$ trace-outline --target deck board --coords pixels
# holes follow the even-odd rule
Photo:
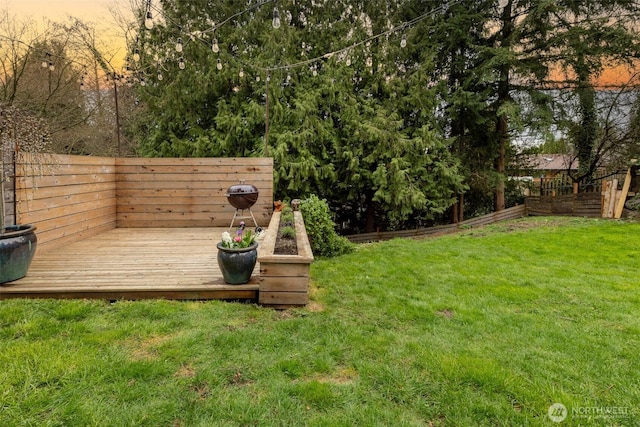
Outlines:
[[[26,277],[0,286],[0,299],[15,298],[76,298],[123,299],[159,298],[182,299],[248,299],[257,300],[259,284],[259,264],[255,268],[251,281],[245,285],[225,285],[216,260],[217,253],[216,244],[224,228],[117,228],[89,238],[45,252],[37,252]]]

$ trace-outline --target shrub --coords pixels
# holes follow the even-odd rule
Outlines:
[[[630,217],[635,218],[637,218],[640,212],[640,194],[636,194],[633,198],[629,199],[625,204],[625,207],[631,211],[630,213]]]
[[[352,252],[356,248],[354,244],[344,237],[337,234],[335,230],[335,224],[333,220],[326,200],[321,200],[315,195],[311,195],[310,197],[301,201],[300,206],[312,250],[315,255],[330,257]]]

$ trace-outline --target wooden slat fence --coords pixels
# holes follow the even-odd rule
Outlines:
[[[347,236],[349,240],[355,243],[363,243],[401,238],[418,237],[431,236],[450,233],[463,229],[487,225],[501,221],[520,218],[526,216],[526,210],[525,205],[521,205],[468,220],[455,224],[450,224],[418,229],[369,233]]]
[[[259,225],[266,226],[269,221],[273,204],[273,160],[269,158],[144,159],[121,159],[81,156],[47,155],[35,161],[24,154],[16,162],[17,223],[31,223],[38,227],[39,251],[47,250],[115,228],[136,227],[228,227],[235,211],[225,198],[229,186],[243,180],[258,187],[260,193],[258,201],[252,210]]]
[[[592,217],[602,217],[602,195],[599,193],[581,193],[553,196],[530,196],[525,199],[525,203],[528,215],[536,216],[557,215]]]
[[[117,227],[216,227],[229,226],[235,210],[227,201],[226,196],[227,189],[232,185],[245,181],[256,186],[259,191],[258,201],[252,208],[253,215],[260,226],[268,226],[273,206],[273,160],[269,158],[183,158],[179,159],[161,158],[124,158],[116,160],[117,170]],[[247,224],[253,223],[248,219]]]
[[[33,159],[31,154],[21,154],[17,160],[16,175],[17,223],[36,225],[40,250],[53,248],[115,228],[116,196],[115,160],[112,158],[58,155],[38,155],[41,159]]]

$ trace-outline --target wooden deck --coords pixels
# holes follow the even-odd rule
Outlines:
[[[247,285],[225,285],[216,260],[217,251],[216,244],[225,228],[116,228],[93,237],[42,253],[37,252],[26,277],[0,286],[0,299],[17,298],[89,298],[115,300],[122,299],[164,298],[173,299],[248,299],[257,301],[259,285],[259,264],[254,270],[254,275]]]

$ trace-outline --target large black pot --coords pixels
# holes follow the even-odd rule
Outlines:
[[[246,283],[250,280],[252,273],[257,261],[257,251],[258,243],[254,242],[252,245],[246,248],[229,248],[225,247],[220,243],[217,244],[218,251],[217,256],[218,265],[223,275],[224,281],[228,284],[242,284]]]
[[[25,276],[35,254],[37,243],[37,238],[35,233],[36,227],[32,225],[21,225],[5,227],[3,234],[0,234],[0,283],[10,282],[21,278]]]

